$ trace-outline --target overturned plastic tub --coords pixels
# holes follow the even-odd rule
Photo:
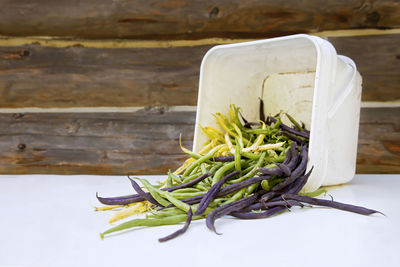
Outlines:
[[[216,46],[209,50],[204,57],[201,65],[197,111],[193,148],[197,152],[208,138],[201,132],[200,125],[220,128],[210,115],[218,112],[227,115],[230,103],[240,107],[244,116],[251,121],[259,120],[259,98],[263,99],[265,115],[271,115],[283,111],[288,113],[298,120],[304,122],[310,132],[308,171],[314,165],[313,171],[303,190],[312,192],[322,185],[334,185],[348,182],[353,178],[355,173],[361,94],[361,77],[353,61],[345,56],[337,55],[336,50],[328,41],[314,36],[301,34],[289,36],[242,43]]]

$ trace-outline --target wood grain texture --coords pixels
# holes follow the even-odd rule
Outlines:
[[[165,174],[169,169],[173,169],[180,165],[186,157],[180,151],[178,143],[179,134],[182,133],[183,143],[187,148],[191,147],[193,136],[195,112],[173,112],[163,108],[159,108],[129,113],[43,113],[17,114],[0,114],[0,173],[19,174],[44,173],[67,174],[109,174],[114,175],[139,174]],[[400,173],[400,108],[362,108],[357,163],[357,173]]]
[[[357,173],[400,173],[400,107],[395,108],[363,108],[361,113],[357,161]]]
[[[0,47],[0,108],[11,108],[34,107],[46,108],[91,107],[106,106],[117,107],[150,106],[196,105],[197,97],[198,79],[201,61],[204,55],[211,46],[176,47],[170,48],[127,48],[109,49],[74,47],[59,48],[36,45],[27,45],[14,47]],[[391,101],[400,100],[400,34],[328,38],[336,47],[339,54],[348,56],[354,60],[363,77],[363,93],[362,100],[367,101]]]
[[[392,35],[358,36],[356,37],[331,37],[327,39],[335,46],[338,53],[349,57],[355,61],[357,67],[363,78],[363,90],[362,101],[400,101],[400,34],[394,34]]]
[[[394,28],[400,26],[400,5],[398,1],[390,0],[373,0],[299,1],[295,0],[283,1],[261,0],[223,0],[201,1],[177,0],[165,1],[157,0],[117,1],[97,0],[96,3],[86,0],[73,2],[64,0],[57,1],[45,0],[38,1],[20,0],[2,0],[0,4],[0,35],[17,36],[57,36],[87,38],[123,38],[160,40],[161,39],[196,39],[210,37],[249,38],[259,38],[298,33],[327,30],[373,28]]]
[[[95,174],[156,174],[165,173],[168,169],[172,169],[179,165],[185,158],[179,147],[179,135],[182,134],[182,142],[185,147],[191,148],[194,128],[194,112],[172,112],[164,108],[156,108],[127,113],[42,113],[20,114],[0,114],[0,173],[47,173],[70,174],[90,173]]]
[[[209,46],[161,48],[105,49],[74,47],[62,48],[45,47],[37,45],[29,45],[18,47],[0,47],[0,107],[16,108],[21,107],[40,107],[44,108],[53,107],[89,107],[108,106],[121,107],[132,106],[197,105],[197,95],[198,79],[201,61]]]

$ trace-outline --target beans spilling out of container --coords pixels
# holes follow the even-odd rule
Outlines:
[[[110,222],[138,213],[146,212],[146,217],[128,221],[102,232],[100,237],[119,231],[141,226],[155,226],[185,223],[183,227],[170,235],[159,239],[160,243],[174,238],[188,230],[191,221],[205,218],[206,226],[216,233],[215,221],[223,216],[228,215],[242,219],[256,219],[267,218],[290,209],[294,206],[323,206],[366,215],[380,212],[370,209],[315,197],[327,192],[323,189],[307,193],[301,192],[314,167],[307,168],[308,157],[309,131],[288,114],[278,114],[274,116],[264,116],[263,101],[260,101],[260,120],[256,122],[249,122],[241,114],[239,108],[231,104],[229,110],[229,118],[219,113],[213,115],[223,131],[210,127],[201,128],[208,139],[200,153],[195,153],[181,146],[182,149],[189,157],[180,168],[173,172],[169,172],[166,180],[155,185],[144,179],[129,177],[132,186],[136,194],[117,197],[97,197],[102,204],[109,205],[98,209],[120,209]],[[284,115],[294,126],[290,127],[281,122]]]

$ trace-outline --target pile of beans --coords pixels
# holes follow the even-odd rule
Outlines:
[[[177,224],[185,222],[184,227],[168,236],[159,239],[160,243],[169,240],[185,232],[188,228],[191,221],[205,218],[207,227],[216,233],[215,221],[222,216],[229,215],[242,219],[256,219],[267,218],[296,206],[302,207],[306,204],[324,206],[367,215],[379,212],[378,211],[334,201],[314,198],[325,191],[320,189],[314,192],[306,193],[300,193],[312,171],[312,166],[307,171],[308,153],[308,148],[310,132],[306,130],[304,124],[300,124],[287,114],[280,114],[264,117],[263,102],[260,101],[260,120],[256,122],[249,122],[241,114],[239,108],[231,104],[229,111],[229,118],[219,113],[214,115],[223,131],[210,127],[201,128],[209,139],[201,152],[195,153],[181,146],[184,153],[189,154],[189,158],[176,172],[169,172],[166,180],[156,185],[150,184],[147,180],[138,178],[129,178],[132,186],[136,194],[126,196],[105,198],[97,196],[98,200],[104,205],[124,205],[145,201],[151,203],[152,207],[145,218],[135,219],[123,223],[101,233],[101,238],[105,235],[139,226],[153,226]],[[284,115],[294,125],[291,127],[281,122]],[[136,180],[141,183],[146,192],[141,187]]]

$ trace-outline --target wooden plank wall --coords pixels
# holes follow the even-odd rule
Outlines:
[[[363,89],[357,167],[357,173],[400,173],[400,4],[396,1],[259,1],[255,0],[235,1],[216,0],[212,1],[96,1],[96,5],[86,0],[72,3],[68,1],[10,1],[0,1],[0,173],[115,174],[162,174],[178,165],[185,157],[180,153],[178,145],[179,133],[182,133],[184,146],[190,147],[193,134],[197,96],[198,77],[201,60],[208,49],[217,44],[273,37],[296,33],[308,33],[329,39],[340,54],[348,56],[355,61],[363,78]]]
[[[383,29],[399,27],[400,7],[398,1],[388,0],[374,1],[343,0],[327,1],[322,0],[308,1],[289,0],[285,1],[263,0],[213,0],[209,1],[195,0],[172,0],[168,1],[154,0],[138,0],[134,1],[124,0],[117,1],[97,0],[95,4],[88,0],[73,2],[66,0],[53,1],[49,0],[34,1],[24,0],[3,0],[0,5],[0,33],[7,36],[56,36],[97,39],[113,38],[162,40],[197,39],[214,37],[235,38],[262,38],[303,32],[348,29],[378,28]]]

